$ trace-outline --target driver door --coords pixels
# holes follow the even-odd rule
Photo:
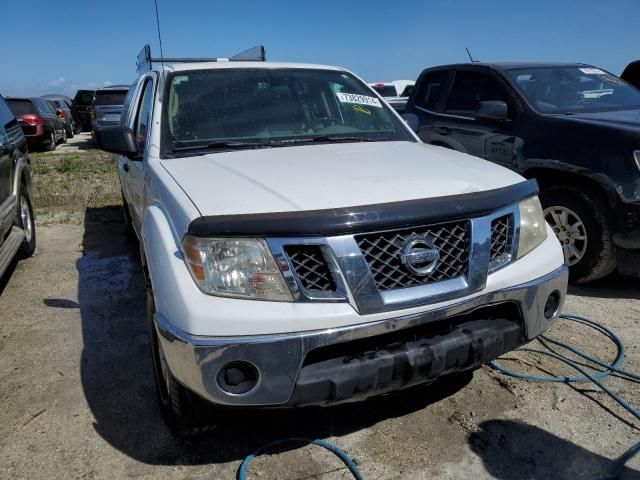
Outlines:
[[[459,145],[461,150],[472,155],[485,159],[509,168],[513,168],[515,159],[517,140],[515,134],[515,104],[504,84],[493,75],[488,72],[477,70],[457,70],[455,75],[451,89],[447,99],[444,114],[439,120],[439,132],[443,135],[451,137],[453,143]],[[476,112],[481,101],[504,101],[508,107],[509,121],[501,122],[477,118]]]

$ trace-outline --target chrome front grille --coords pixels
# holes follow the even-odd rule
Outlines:
[[[470,239],[469,220],[404,229],[355,236],[357,243],[368,265],[378,290],[387,291],[428,284],[463,276],[467,273]],[[432,241],[439,251],[440,257],[434,271],[424,276],[415,275],[402,264],[401,257],[404,247],[412,237],[424,237]]]
[[[336,286],[326,261],[319,245],[291,245],[283,247],[298,278],[304,289],[312,291],[335,291]]]
[[[490,262],[493,264],[499,263],[509,255],[511,254],[513,233],[513,216],[508,214],[497,218],[492,221],[491,226]]]
[[[440,302],[463,297],[486,288],[488,276],[497,269],[509,264],[515,254],[518,235],[519,217],[518,205],[515,203],[487,214],[453,221],[432,221],[408,227],[321,236],[266,237],[267,242],[290,290],[295,302],[347,302],[363,315]]]

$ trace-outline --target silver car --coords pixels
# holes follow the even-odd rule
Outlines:
[[[91,110],[92,135],[101,127],[112,125],[118,125],[120,122],[120,117],[124,101],[130,86],[121,85],[117,85],[96,90]]]

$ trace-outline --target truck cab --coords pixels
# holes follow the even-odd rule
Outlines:
[[[466,153],[513,170],[524,176],[538,181],[546,217],[562,245],[573,283],[585,283],[603,278],[617,269],[622,274],[640,276],[640,91],[608,72],[593,65],[519,62],[477,63],[433,67],[423,71],[409,100],[406,112],[418,118],[418,136],[426,143]]]

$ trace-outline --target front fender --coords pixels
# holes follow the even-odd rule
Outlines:
[[[578,165],[560,160],[551,159],[529,158],[518,160],[517,171],[522,172],[524,176],[528,178],[535,177],[537,172],[543,171],[554,172],[558,176],[565,174],[576,176],[588,179],[601,186],[606,193],[610,203],[614,204],[616,200],[616,192],[618,187],[614,182],[611,177],[604,173],[596,171],[584,166]]]
[[[182,313],[188,310],[189,299],[202,294],[195,284],[186,266],[180,247],[180,239],[171,227],[167,217],[159,205],[152,205],[145,210],[142,226],[142,238],[141,245],[143,258],[148,274],[148,280],[152,285],[157,312],[170,319],[172,323],[181,330],[189,332],[193,331],[189,318]]]

